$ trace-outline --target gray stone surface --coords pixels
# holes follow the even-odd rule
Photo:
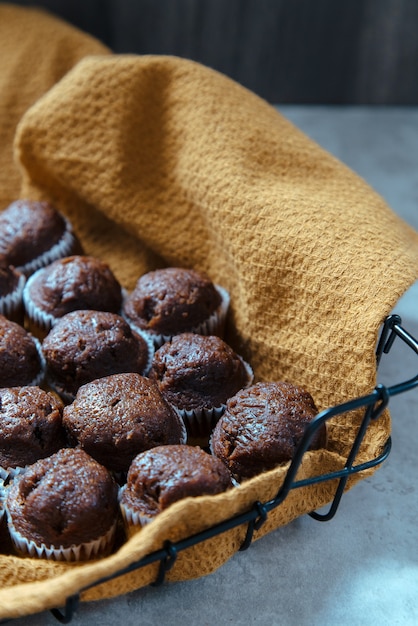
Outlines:
[[[279,529],[253,544],[247,552],[238,553],[216,572],[198,580],[146,588],[112,600],[81,605],[73,620],[75,626],[124,624],[129,625],[174,624],[212,626],[220,624],[295,625],[415,626],[418,622],[418,500],[416,490],[418,463],[418,389],[392,398],[393,447],[389,458],[370,479],[362,481],[344,496],[335,519],[325,523],[318,522],[307,516]],[[405,220],[418,229],[418,109],[398,108],[343,108],[286,106],[279,109],[299,127],[365,178]],[[379,381],[389,385],[417,375],[418,357],[395,346],[392,353],[382,360]],[[418,282],[404,295],[395,308],[402,317],[404,327],[418,338]],[[49,612],[12,621],[15,626],[51,626],[58,623]]]

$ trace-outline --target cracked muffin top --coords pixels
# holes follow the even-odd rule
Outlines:
[[[225,412],[216,425],[211,437],[211,451],[223,461],[238,481],[254,476],[292,459],[304,433],[306,426],[311,422],[318,412],[311,394],[304,389],[288,382],[259,382],[239,392],[228,400]],[[325,424],[315,432],[308,449],[318,449],[325,446],[326,436]]]
[[[161,445],[185,443],[186,435],[184,424],[178,414],[163,398],[156,384],[147,378],[135,373],[121,373],[98,379],[84,385],[78,391],[74,401],[63,410],[63,421],[70,443],[78,445],[107,468],[116,472],[127,472],[134,457],[144,450]]]
[[[152,518],[173,503],[185,497],[216,494],[226,490],[232,486],[231,475],[224,465],[217,458],[212,456],[197,446],[186,446],[171,445],[157,447],[140,454],[134,459],[129,469],[126,487],[122,490],[121,505],[148,518]]]

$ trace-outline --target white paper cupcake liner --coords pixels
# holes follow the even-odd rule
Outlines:
[[[4,481],[3,484],[12,480],[19,475],[25,472],[27,468],[18,466],[14,467],[9,467],[5,468],[1,466],[0,467],[0,479]]]
[[[23,555],[51,560],[72,562],[75,561],[88,560],[96,557],[110,549],[112,547],[116,531],[117,523],[116,520],[107,532],[99,538],[78,545],[74,545],[67,548],[52,546],[48,546],[43,543],[40,545],[35,542],[24,537],[15,527],[6,504],[7,522],[10,536],[13,544],[18,553]]]
[[[181,423],[182,432],[181,437],[179,443],[183,445],[187,444],[188,438],[188,433],[186,425],[184,420],[181,414],[177,409],[178,408],[174,407],[179,419],[180,425]]]
[[[132,328],[133,332],[137,334],[143,338],[146,343],[148,351],[148,356],[146,365],[142,373],[143,376],[147,376],[151,367],[155,351],[155,346],[153,341],[149,334],[140,329],[136,328]]]
[[[27,276],[29,276],[37,270],[51,263],[55,260],[68,256],[72,253],[77,243],[71,223],[65,218],[66,229],[61,239],[48,250],[36,258],[25,264],[16,268],[19,271],[23,273]]]
[[[42,347],[40,342],[37,338],[32,336],[34,342],[37,350],[40,361],[40,372],[30,384],[30,386],[40,386],[44,380],[45,376],[46,368],[46,362],[43,354]]]
[[[230,302],[230,296],[226,289],[218,285],[214,285],[221,297],[221,303],[214,313],[206,320],[200,324],[184,332],[191,332],[204,335],[219,335],[222,339],[224,332],[225,322]],[[173,338],[174,334],[159,334],[143,330],[141,331],[147,334],[152,340],[156,350],[164,344]],[[125,316],[126,321],[130,324],[133,330],[137,332],[139,331],[139,327],[134,324],[134,322]]]
[[[190,437],[203,437],[208,436],[223,413],[226,405],[224,404],[218,407],[214,407],[207,409],[202,409],[186,410],[177,408],[178,412],[183,419]]]
[[[20,319],[21,315],[21,312],[23,317],[23,293],[26,281],[26,276],[22,273],[19,278],[18,283],[14,291],[4,296],[0,300],[0,314],[4,316],[9,319],[14,319],[17,315]]]

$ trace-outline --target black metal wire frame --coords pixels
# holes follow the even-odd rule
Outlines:
[[[338,480],[334,496],[328,511],[324,513],[313,511],[309,514],[318,521],[328,521],[335,515],[348,480],[350,476],[377,466],[387,459],[391,449],[391,438],[389,437],[381,453],[375,458],[363,463],[355,465],[356,456],[370,423],[377,420],[387,406],[391,397],[410,390],[418,385],[418,374],[414,378],[399,384],[389,387],[380,384],[368,395],[354,399],[322,411],[308,426],[286,474],[285,480],[274,498],[266,502],[255,502],[251,509],[177,542],[166,541],[163,548],[153,552],[138,561],[111,575],[104,577],[85,587],[76,594],[68,598],[63,609],[51,609],[52,613],[60,623],[66,624],[71,621],[78,606],[81,594],[89,589],[153,563],[160,563],[154,586],[164,583],[166,573],[173,567],[179,552],[243,524],[247,524],[246,536],[239,550],[246,550],[252,542],[254,531],[258,530],[266,520],[270,511],[281,504],[291,490],[330,480]],[[344,467],[340,470],[296,481],[296,475],[314,434],[323,423],[336,416],[364,408],[364,415]],[[387,317],[384,323],[376,350],[376,359],[378,365],[383,354],[389,352],[397,336],[418,355],[418,341],[404,329],[399,315],[392,315]]]

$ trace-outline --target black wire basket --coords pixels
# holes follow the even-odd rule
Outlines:
[[[376,467],[386,460],[391,451],[391,437],[388,438],[380,454],[374,458],[362,463],[356,464],[357,455],[370,423],[378,419],[389,403],[391,397],[404,393],[418,386],[418,374],[409,380],[390,386],[378,384],[370,394],[346,402],[327,409],[318,414],[307,428],[289,467],[282,485],[274,498],[265,502],[256,501],[250,509],[196,534],[176,542],[166,541],[163,548],[153,552],[136,562],[79,590],[77,594],[67,598],[65,605],[62,609],[55,608],[50,611],[58,621],[64,624],[71,622],[80,601],[81,594],[87,590],[151,564],[159,562],[158,574],[152,585],[160,585],[164,582],[166,574],[173,566],[179,553],[186,549],[243,524],[247,525],[246,534],[240,550],[247,550],[253,539],[254,531],[259,530],[267,518],[269,513],[283,502],[291,490],[326,481],[336,481],[335,492],[326,512],[313,511],[308,514],[317,521],[328,521],[334,517],[350,476]],[[338,470],[297,481],[297,474],[303,458],[317,429],[330,419],[348,412],[361,410],[363,417],[343,468]],[[377,367],[383,354],[388,354],[398,337],[409,348],[418,355],[418,341],[402,327],[400,315],[389,315],[384,322],[376,350]],[[1,624],[14,620],[1,620]]]

